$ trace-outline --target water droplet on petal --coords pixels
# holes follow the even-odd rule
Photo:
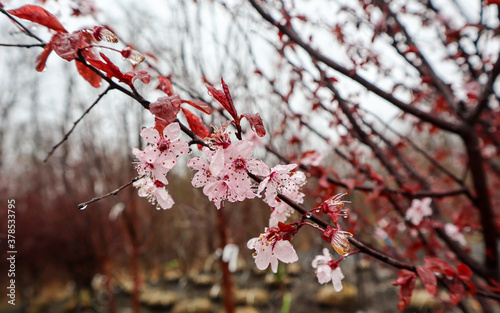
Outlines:
[[[311,218],[312,217],[312,213],[310,212],[306,214],[306,218]]]

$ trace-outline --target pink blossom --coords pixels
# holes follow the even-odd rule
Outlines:
[[[213,181],[209,183],[204,187],[203,192],[215,205],[219,210],[223,200],[227,200],[233,202],[241,201],[236,190],[234,189],[232,184],[228,181],[228,177],[224,177],[223,179],[218,179]]]
[[[145,128],[141,131],[141,135],[147,142],[155,147],[158,154],[158,163],[162,163],[166,168],[172,168],[176,164],[177,156],[189,153],[189,144],[183,140],[177,139],[180,134],[180,127],[178,123],[171,123],[164,128],[162,137],[155,128]]]
[[[157,157],[160,155],[158,150],[152,146],[147,146],[144,151],[134,148],[132,151],[138,160],[136,167],[138,174],[142,176],[146,175],[150,175],[165,184],[169,184],[165,176],[170,169],[165,162],[163,162]]]
[[[263,176],[269,174],[269,169],[265,163],[260,160],[250,158],[253,152],[253,143],[243,140],[232,144],[227,140],[224,145],[215,145],[215,152],[207,148],[202,149],[208,161],[198,158],[194,158],[188,162],[188,166],[198,171],[193,178],[192,183],[194,187],[203,187],[204,194],[215,204],[217,208],[220,208],[222,201],[227,200],[231,202],[235,202],[242,201],[247,198],[254,198],[255,194],[252,187],[253,183],[248,175],[248,172],[259,176]]]
[[[233,187],[228,181],[228,176],[223,172],[224,167],[223,148],[214,152],[207,148],[203,148],[203,151],[210,163],[198,157],[196,157],[190,160],[187,165],[193,169],[198,171],[194,176],[192,180],[193,187],[203,187],[203,192],[216,206],[219,209],[223,200],[228,200],[232,202],[237,201],[238,198],[235,191],[232,187]]]
[[[449,237],[458,242],[463,246],[464,246],[467,244],[464,236],[456,225],[450,223],[446,223],[444,227],[445,232]]]
[[[272,212],[270,216],[269,225],[270,227],[274,227],[278,225],[279,222],[285,222],[287,219],[294,211],[289,205],[279,199],[277,199],[277,203],[276,207],[272,209]]]
[[[197,188],[203,187],[217,179],[213,176],[209,168],[209,163],[205,160],[199,157],[195,157],[188,161],[187,166],[198,171],[194,175],[192,181],[192,185]]]
[[[289,240],[284,239],[287,233],[282,233],[278,227],[269,228],[258,237],[250,239],[247,244],[248,249],[255,249],[254,256],[257,268],[264,271],[271,263],[271,268],[274,273],[277,273],[278,265],[278,260],[279,260],[285,263],[292,263],[298,261],[298,256]]]
[[[173,206],[174,202],[172,198],[168,192],[164,187],[165,186],[162,182],[158,180],[154,180],[149,177],[145,177],[140,179],[133,183],[134,187],[139,188],[138,195],[141,197],[145,197],[153,204],[157,204],[157,209],[169,209]]]
[[[276,207],[277,203],[276,197],[278,192],[283,194],[294,201],[301,203],[303,200],[304,194],[299,191],[301,186],[305,183],[305,176],[303,172],[296,172],[292,174],[290,172],[298,166],[295,164],[290,164],[286,165],[278,165],[271,169],[269,174],[259,185],[258,191],[259,195],[265,188],[265,197],[264,201],[271,207]]]
[[[344,276],[340,268],[329,252],[325,247],[323,250],[323,255],[317,255],[312,262],[312,267],[316,269],[316,273],[319,283],[323,284],[327,283],[331,281],[333,285],[335,291],[340,292],[343,288],[342,284],[342,280]]]
[[[254,143],[246,140],[242,140],[235,143],[228,147],[225,151],[225,161],[228,166],[228,170],[236,173],[243,174],[247,175],[247,171],[255,175],[260,176],[265,176],[269,175],[270,171],[269,167],[262,161],[258,159],[253,159],[249,157],[253,154]]]
[[[245,133],[245,140],[249,141],[255,144],[255,146],[259,147],[263,147],[264,145],[264,143],[261,137],[258,136],[255,132],[251,131]]]
[[[231,140],[227,131],[227,127],[230,125],[231,121],[227,121],[229,122],[224,123],[218,127],[215,128],[213,134],[209,137],[207,138],[209,143],[212,148],[221,148],[225,149],[231,145]]]
[[[421,200],[417,199],[412,200],[411,205],[408,209],[405,216],[407,220],[411,221],[413,225],[417,226],[421,223],[422,219],[426,216],[431,216],[432,214],[432,209],[430,206],[432,199],[428,197],[426,197]]]

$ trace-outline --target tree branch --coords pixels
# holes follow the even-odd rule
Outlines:
[[[84,117],[84,116],[88,114],[95,105],[102,99],[105,94],[113,88],[110,86],[101,93],[98,97],[92,104],[92,105],[88,107],[80,117],[74,122],[72,127],[64,136],[51,150],[43,161],[45,163],[60,145],[66,141],[75,128]]]
[[[89,201],[78,204],[78,209],[82,210],[86,209],[89,204],[99,201],[108,197],[117,195],[120,191],[127,187],[131,185],[142,177],[136,177],[132,179],[128,183],[104,195],[97,197],[95,197],[90,200]]]
[[[463,128],[455,123],[449,122],[429,113],[422,111],[417,108],[406,103],[396,98],[391,94],[386,92],[359,75],[354,71],[346,68],[340,65],[331,59],[322,54],[303,41],[297,33],[292,29],[282,25],[266,12],[257,4],[255,0],[248,0],[251,4],[262,17],[272,25],[288,36],[291,40],[304,49],[311,57],[311,58],[319,61],[338,72],[339,72],[355,81],[370,91],[402,110],[442,129],[454,133],[460,133],[464,131]]]

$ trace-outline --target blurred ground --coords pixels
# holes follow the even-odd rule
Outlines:
[[[345,277],[343,292],[336,293],[331,284],[319,285],[310,266],[313,255],[301,255],[298,263],[280,267],[278,274],[273,274],[269,271],[258,271],[255,265],[240,259],[233,280],[236,286],[235,297],[239,313],[268,312],[316,312],[320,313],[353,312],[379,313],[388,312],[397,312],[397,297],[398,289],[390,284],[394,279],[393,271],[376,266],[372,263],[352,257],[342,264]],[[185,273],[174,267],[168,267],[150,272],[146,277],[141,296],[141,313],[178,312],[223,312],[219,281],[221,273],[218,269],[218,261],[211,259],[198,269]],[[94,289],[92,294],[88,291],[80,291],[80,302],[75,297],[75,290],[71,290],[71,284],[48,287],[43,294],[34,297],[29,303],[25,302],[21,303],[14,309],[2,306],[0,312],[5,313],[26,312],[31,313],[108,312],[109,294],[104,285],[102,277],[97,276],[93,283]],[[118,313],[132,313],[130,294],[133,285],[131,279],[126,275],[117,273],[115,279],[114,294]],[[433,312],[439,308],[444,309],[440,304],[428,296],[425,291],[417,290],[414,295],[413,304],[404,312]]]

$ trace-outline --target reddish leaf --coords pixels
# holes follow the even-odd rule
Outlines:
[[[182,103],[186,103],[203,112],[207,114],[211,114],[211,108],[209,105],[202,101],[198,100],[182,100]]]
[[[100,55],[105,62],[91,58],[87,58],[87,60],[91,65],[104,72],[105,72],[107,77],[110,78],[114,78],[112,77],[118,78],[118,80],[125,83],[130,84],[130,82],[124,75],[117,66],[112,63],[110,59],[106,57],[103,53],[100,53]]]
[[[41,7],[33,5],[26,5],[17,9],[7,10],[7,12],[19,18],[25,19],[35,23],[39,24],[56,31],[61,32],[68,33],[65,29],[55,16],[50,13]]]
[[[459,275],[459,277],[463,280],[469,280],[472,276],[472,272],[470,268],[466,265],[462,263],[461,263],[457,265],[457,271]]]
[[[189,126],[192,131],[201,138],[205,138],[211,135],[209,130],[203,122],[200,117],[197,116],[192,113],[188,110],[183,108],[181,108],[183,113],[186,117]]]
[[[449,287],[450,295],[450,301],[452,304],[456,304],[460,302],[462,298],[466,293],[463,283],[459,280],[458,279],[454,279],[452,283],[451,283]]]
[[[403,311],[410,303],[413,290],[415,286],[416,281],[416,277],[417,277],[415,273],[407,270],[400,270],[398,274],[398,279],[392,283],[395,286],[401,286],[399,294],[399,300],[398,307],[399,311]]]
[[[235,115],[237,116],[236,110],[234,106],[232,98],[230,94],[229,89],[227,85],[224,81],[222,77],[221,78],[221,84],[228,103],[230,107],[231,108],[227,110],[231,113],[231,115],[235,116]],[[234,114],[232,113],[233,111],[234,113]]]
[[[297,232],[297,229],[294,227],[290,225],[280,222],[278,222],[278,228],[279,228],[281,232],[290,232],[294,233]]]
[[[56,33],[53,37],[51,41],[53,48],[54,52],[55,52],[62,58],[68,61],[74,60],[78,55],[78,50],[85,44],[84,39],[83,33],[80,31],[69,34],[70,33]]]
[[[489,278],[488,280],[489,284],[488,288],[493,291],[496,292],[500,292],[500,284],[493,279],[494,278]]]
[[[445,275],[445,276],[452,277],[456,275],[455,270],[446,262],[442,260],[437,258],[425,257],[424,260],[428,267],[428,268],[438,272]]]
[[[80,75],[94,87],[96,88],[100,87],[102,79],[102,78],[82,63],[80,62],[75,62],[78,71]]]
[[[169,97],[163,97],[159,98],[156,102],[150,104],[150,112],[155,115],[155,127],[161,135],[163,133],[163,129],[169,124],[175,121],[180,110],[181,100],[178,95],[174,95]]]
[[[208,90],[210,95],[218,101],[230,114],[237,123],[239,121],[239,117],[233,103],[232,98],[230,94],[228,86],[227,86],[222,78],[221,79],[221,83],[224,91],[220,91],[209,85],[206,86]]]
[[[429,269],[424,266],[418,266],[416,267],[418,275],[422,281],[423,285],[424,284],[425,288],[430,295],[435,295],[437,290],[437,280],[432,270]]]
[[[169,96],[175,95],[174,94],[173,88],[171,82],[168,78],[161,75],[158,76],[159,83],[158,87],[156,89],[162,90],[163,92]]]
[[[40,55],[38,55],[38,56],[35,63],[35,69],[39,72],[43,71],[45,67],[46,61],[48,57],[52,51],[52,46],[50,42],[46,45],[45,45],[44,49]]]
[[[476,293],[476,288],[474,284],[470,281],[470,277],[471,278],[473,273],[470,268],[466,265],[461,263],[457,265],[458,278],[464,282],[462,283],[465,283],[469,289],[470,294],[475,295]]]
[[[259,137],[261,137],[265,136],[266,132],[266,131],[264,127],[262,119],[258,113],[254,114],[246,113],[242,115],[242,116],[246,118],[249,122],[252,129],[256,132]]]
[[[135,80],[139,79],[140,80],[145,84],[147,84],[150,82],[151,78],[150,74],[143,70],[140,70],[136,72],[131,71],[124,74],[125,75],[122,76],[130,82],[129,84],[133,84]]]

